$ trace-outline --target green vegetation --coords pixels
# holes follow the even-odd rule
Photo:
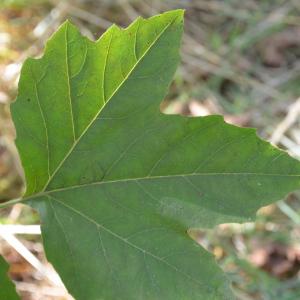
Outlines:
[[[195,228],[212,228],[218,224],[253,220],[257,209],[281,198],[287,193],[300,187],[300,164],[284,152],[259,139],[254,130],[228,125],[218,116],[195,118],[164,115],[158,111],[179,60],[178,50],[182,32],[182,10],[176,10],[146,20],[139,18],[124,31],[113,24],[97,42],[92,42],[81,36],[75,27],[67,21],[48,42],[44,56],[40,59],[26,61],[22,69],[18,97],[11,110],[17,133],[16,142],[25,172],[27,187],[24,198],[17,201],[29,204],[40,213],[44,245],[47,256],[61,276],[70,293],[77,299],[178,299],[234,299],[228,281],[214,262],[214,258],[192,240],[187,233],[194,237]],[[57,251],[58,243],[61,251]]]

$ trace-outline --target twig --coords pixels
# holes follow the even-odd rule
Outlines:
[[[112,23],[109,21],[101,17],[95,15],[89,12],[74,6],[70,5],[68,5],[68,13],[77,17],[92,24],[104,29],[108,28]]]
[[[52,283],[57,286],[63,286],[63,284],[60,279],[58,275],[53,271],[52,271],[47,268],[29,251],[14,235],[7,232],[0,231],[0,236],[13,248],[29,263]]]
[[[20,281],[16,283],[16,284],[18,291],[23,291],[32,294],[33,299],[44,299],[45,296],[50,297],[52,298],[50,299],[59,299],[70,300],[74,299],[69,295],[68,296],[66,289],[61,287],[45,286],[38,286],[35,284],[30,283],[26,282],[20,282]]]
[[[41,230],[39,225],[0,225],[0,235],[5,234],[24,234],[35,235],[39,235],[41,234]]]
[[[135,9],[128,1],[124,0],[118,0],[119,3],[121,7],[127,15],[131,21],[136,20],[134,19],[138,18],[139,14]]]
[[[285,132],[296,122],[298,117],[300,113],[300,98],[299,98],[288,108],[288,112],[286,116],[282,122],[280,122],[274,131],[270,139],[270,142],[275,145],[277,145],[280,141]]]
[[[287,137],[288,136],[283,135],[280,140],[280,143],[287,149],[290,154],[299,158],[300,158],[300,146],[294,142],[294,141]]]
[[[300,225],[300,215],[296,212],[287,204],[282,200],[277,203],[278,208],[287,216],[292,220],[295,224]]]

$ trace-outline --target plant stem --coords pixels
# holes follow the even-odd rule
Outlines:
[[[17,199],[13,199],[3,203],[0,203],[0,209],[5,208],[6,208],[15,204],[22,202],[25,199],[23,198],[15,198]]]

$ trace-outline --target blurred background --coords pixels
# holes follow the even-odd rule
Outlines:
[[[227,122],[246,127],[256,127],[260,136],[286,150],[293,156],[300,159],[300,0],[223,0],[164,0],[75,0],[67,1],[45,0],[0,0],[0,202],[20,196],[23,188],[22,172],[14,146],[15,131],[10,118],[9,105],[16,95],[19,72],[25,58],[41,56],[46,41],[49,37],[65,19],[69,19],[80,28],[82,34],[96,40],[113,22],[126,27],[139,15],[146,17],[174,8],[186,8],[185,31],[182,48],[182,62],[166,100],[162,104],[162,110],[166,113],[175,113],[196,116],[204,116],[210,114],[223,114]],[[195,232],[193,236],[203,246],[214,254],[220,265],[231,279],[237,299],[244,300],[295,300],[300,299],[300,192],[291,194],[274,205],[260,209],[256,223],[222,225],[212,230]],[[0,252],[11,265],[10,275],[16,284],[19,293],[25,300],[72,299],[67,293],[58,277],[45,258],[40,236],[38,215],[28,207],[19,204],[0,211]]]

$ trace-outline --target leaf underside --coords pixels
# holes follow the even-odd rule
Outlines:
[[[8,278],[7,273],[9,268],[5,260],[0,256],[0,299],[3,300],[7,299],[8,300],[18,300],[20,299],[15,290],[15,288],[11,281]]]
[[[11,107],[17,133],[16,142],[25,172],[27,187],[24,201],[40,212],[45,250],[48,258],[58,271],[70,293],[78,300],[119,299],[221,300],[234,298],[226,277],[215,263],[214,258],[188,236],[187,229],[196,227],[209,228],[221,223],[249,221],[253,219],[258,208],[279,199],[289,192],[299,188],[300,164],[285,153],[258,138],[254,129],[236,127],[225,123],[220,115],[197,118],[161,114],[159,106],[166,93],[179,61],[179,48],[183,25],[183,11],[175,10],[146,20],[139,18],[125,30],[113,25],[98,41],[93,42],[81,36],[77,29],[68,22],[64,23],[47,44],[44,56],[39,59],[28,59],[22,69],[17,100]]]

